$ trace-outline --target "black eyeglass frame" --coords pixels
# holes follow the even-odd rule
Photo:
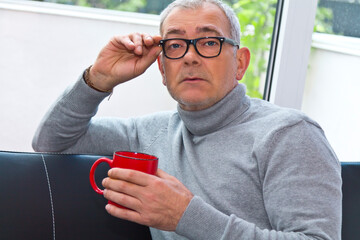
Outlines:
[[[194,47],[196,51],[201,57],[208,58],[213,58],[219,56],[221,52],[223,43],[225,42],[237,47],[238,49],[239,47],[239,43],[232,39],[224,37],[202,37],[200,38],[192,39],[174,38],[164,39],[160,40],[159,45],[161,45],[164,53],[165,57],[169,59],[179,59],[184,57],[188,51],[189,50],[189,46],[191,43]],[[218,39],[220,42],[220,47],[219,52],[217,55],[213,56],[205,56],[201,54],[198,50],[196,46],[197,41],[203,39]],[[168,40],[182,40],[186,42],[187,46],[185,51],[183,55],[179,57],[175,58],[170,58],[172,57],[167,56],[164,45]]]

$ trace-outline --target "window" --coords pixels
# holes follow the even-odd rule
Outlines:
[[[359,79],[360,73],[360,1],[344,0],[321,0],[318,4],[315,32],[312,39],[312,47],[306,79],[302,105],[302,110],[315,120],[318,121],[323,128],[340,161],[360,161],[360,150],[358,142],[358,137],[360,134],[360,100],[359,96],[360,83]],[[321,21],[326,25],[319,24]]]
[[[320,0],[318,4],[318,8],[316,16],[315,32],[347,36],[360,38],[360,0]]]

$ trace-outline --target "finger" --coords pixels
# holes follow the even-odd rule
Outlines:
[[[129,36],[130,38],[133,42],[135,46],[134,53],[138,55],[142,55],[143,51],[143,40],[142,36],[138,33],[134,33]]]
[[[156,35],[152,36],[152,37],[155,45],[159,45],[159,43],[162,38],[160,35]]]
[[[162,39],[160,35],[156,35],[152,36],[146,33],[145,33],[143,34],[142,35],[143,41],[146,47],[150,47],[154,45],[159,45],[160,40]]]
[[[151,48],[151,49],[147,50],[150,52],[147,52],[146,57],[148,60],[148,66],[150,66],[154,61],[155,63],[155,61],[161,52],[162,50],[161,46],[155,45],[154,44]]]
[[[142,34],[143,41],[146,47],[152,47],[150,46],[154,45],[154,39],[149,34],[143,33],[145,34]]]
[[[139,207],[141,204],[141,202],[136,198],[132,196],[119,192],[114,191],[107,189],[105,189],[103,194],[106,199],[117,204],[130,209],[139,209]]]
[[[149,174],[134,170],[130,169],[114,168],[113,168],[109,170],[108,175],[111,178],[125,181],[141,186],[147,186],[149,182],[154,176],[153,176]]]
[[[126,181],[108,178],[105,178],[102,183],[105,189],[123,193],[130,196],[136,197],[138,194],[138,193],[142,191],[142,186],[137,185]]]
[[[135,49],[135,45],[133,41],[128,37],[130,36],[115,36],[114,39],[117,44],[125,46],[126,49],[131,50],[131,51]]]
[[[118,218],[134,222],[144,225],[146,225],[146,221],[142,220],[141,216],[138,212],[127,209],[119,208],[111,204],[107,204],[105,208],[108,213],[113,216]]]
[[[139,61],[139,67],[143,69],[147,69],[152,63],[154,63],[161,52],[162,51],[162,47],[157,43],[155,45],[155,42],[156,42],[160,41],[156,39],[152,39],[155,40],[154,44],[152,46],[143,48],[143,57],[142,61]]]

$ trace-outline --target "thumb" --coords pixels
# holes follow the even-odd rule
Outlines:
[[[138,64],[139,70],[144,70],[140,73],[143,73],[150,65],[154,63],[161,52],[162,50],[162,48],[158,46],[153,46],[146,54],[145,52],[141,59],[139,59]]]
[[[157,58],[161,52],[162,51],[162,47],[160,46],[155,46],[149,51],[148,56],[151,57],[151,62],[154,62]]]

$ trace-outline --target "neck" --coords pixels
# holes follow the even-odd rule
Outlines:
[[[221,100],[212,106],[208,108],[202,110],[196,111],[189,111],[182,109],[178,104],[178,112],[186,127],[192,134],[197,135],[204,135],[218,130],[222,128],[230,123],[247,110],[249,106],[249,98],[245,95],[246,91],[246,87],[242,84],[239,84],[231,91]]]

